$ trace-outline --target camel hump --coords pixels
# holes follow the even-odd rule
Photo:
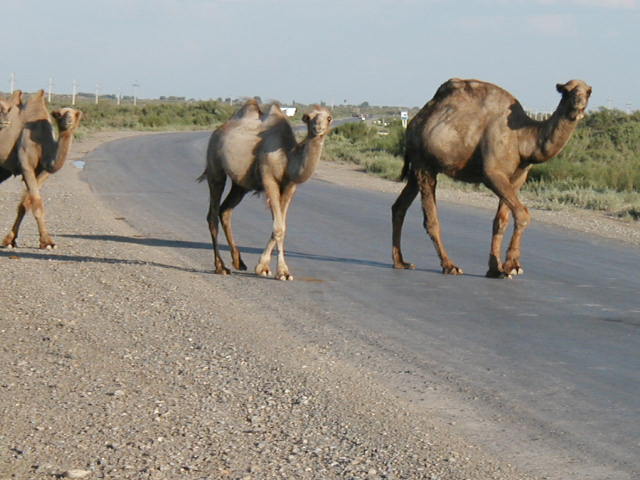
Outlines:
[[[275,102],[270,105],[270,106],[268,110],[267,115],[269,117],[273,116],[284,117],[280,103],[276,102]]]
[[[45,94],[44,90],[40,90],[29,97],[25,110],[25,121],[29,122],[31,121],[44,120],[48,120],[49,116],[45,101]]]
[[[232,117],[233,119],[256,118],[262,115],[262,112],[259,104],[257,100],[253,98],[246,101],[241,108],[236,111]]]
[[[23,104],[23,92],[20,90],[15,90],[11,96],[8,101],[9,106],[22,106]]]

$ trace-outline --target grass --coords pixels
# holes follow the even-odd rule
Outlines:
[[[640,111],[630,114],[615,110],[602,109],[588,115],[581,123],[563,152],[546,163],[533,167],[528,181],[523,188],[522,195],[528,202],[539,208],[550,209],[573,207],[605,212],[618,217],[636,220],[640,219]],[[389,179],[398,179],[403,163],[404,130],[397,120],[382,126],[362,122],[344,125],[335,129],[325,147],[327,160],[355,163],[367,172]],[[481,191],[487,188],[451,181],[442,175],[438,178],[440,185],[464,191]]]

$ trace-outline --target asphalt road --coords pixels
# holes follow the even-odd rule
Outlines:
[[[553,478],[612,479],[640,478],[640,249],[535,222],[526,233],[522,252],[525,275],[514,280],[485,279],[492,215],[487,210],[440,204],[444,240],[452,257],[467,273],[462,277],[441,276],[435,251],[423,230],[417,201],[408,212],[403,238],[404,256],[419,267],[414,271],[396,271],[390,267],[390,207],[393,195],[344,188],[313,179],[300,188],[291,208],[286,245],[290,270],[298,281],[285,285],[296,292],[301,303],[340,315],[332,327],[343,328],[345,337],[365,331],[379,361],[402,359],[411,366],[406,372],[406,384],[436,377],[458,393],[459,418],[473,430],[474,416],[483,415],[475,437],[485,435],[499,449],[509,447],[514,458],[539,472],[542,461]],[[142,234],[146,244],[175,249],[209,272],[213,265],[206,219],[208,196],[207,186],[193,181],[202,172],[208,132],[146,136],[113,142],[88,155],[83,175],[93,189]],[[263,198],[248,195],[234,213],[234,232],[251,271],[270,234],[271,220]],[[423,398],[430,394],[413,389],[400,393]],[[227,250],[222,252],[229,266]]]

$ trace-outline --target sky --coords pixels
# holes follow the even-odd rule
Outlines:
[[[0,0],[0,42],[3,52],[0,67],[0,91],[8,92],[13,72],[16,87],[28,92],[47,87],[52,77],[55,92],[70,93],[75,80],[80,91],[105,93],[132,95],[136,83],[138,97],[182,96],[195,99],[259,97],[265,101],[340,104],[359,104],[366,101],[373,105],[422,106],[448,77],[475,78],[495,83],[513,93],[528,110],[553,111],[560,99],[554,85],[579,77],[594,87],[590,106],[640,110],[640,0],[161,0]]]

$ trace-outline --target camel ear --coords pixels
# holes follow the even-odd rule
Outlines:
[[[61,116],[61,114],[59,110],[54,110],[56,111],[52,111],[51,114],[55,119],[59,119]]]
[[[567,93],[566,84],[561,84],[559,82],[556,86],[557,91],[562,94]]]
[[[587,91],[587,97],[589,98],[591,96],[592,92],[592,88],[590,86]]]
[[[309,123],[310,119],[309,115],[308,114],[304,114],[302,118],[302,121],[307,124]]]

